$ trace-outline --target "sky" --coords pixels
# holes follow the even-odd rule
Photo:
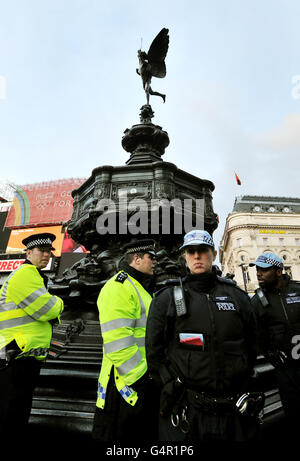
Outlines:
[[[217,245],[222,236],[227,215],[232,211],[236,195],[253,195],[298,197],[300,137],[300,2],[296,0],[154,0],[147,2],[128,0],[0,0],[0,181],[8,181],[19,185],[65,178],[89,177],[95,167],[103,165],[124,165],[130,155],[120,146],[124,130],[139,122],[140,107],[147,102],[140,77],[136,74],[138,49],[148,50],[153,39],[164,26],[169,29],[170,43],[166,60],[167,74],[164,79],[152,78],[152,89],[167,94],[165,105],[160,97],[151,97],[150,102],[155,113],[153,121],[169,133],[170,142],[163,159],[196,176],[214,182],[213,202],[214,210],[219,216],[220,224],[214,235]],[[235,171],[242,182],[241,186],[236,185]]]

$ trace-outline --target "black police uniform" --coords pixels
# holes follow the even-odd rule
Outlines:
[[[160,440],[199,442],[205,440],[245,440],[255,438],[258,433],[258,418],[240,415],[234,407],[239,395],[250,390],[249,385],[256,354],[254,318],[248,295],[237,287],[234,281],[217,277],[215,272],[202,274],[188,275],[183,281],[183,289],[186,306],[186,314],[178,316],[175,305],[173,288],[163,289],[152,301],[148,318],[146,336],[146,353],[150,374],[162,388],[161,397]],[[183,339],[192,334],[192,343]],[[169,415],[173,413],[172,420]]]
[[[284,287],[281,292],[277,289],[269,290],[262,290],[265,297],[265,307],[262,302],[260,297],[256,293],[251,300],[251,302],[257,315],[258,335],[260,351],[264,354],[274,367],[284,411],[290,424],[289,430],[291,435],[298,425],[300,412],[300,360],[299,349],[296,348],[294,355],[292,352],[295,347],[293,340],[295,336],[300,335],[300,282],[290,280],[289,275],[283,274]]]

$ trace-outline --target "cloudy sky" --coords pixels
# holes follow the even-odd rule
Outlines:
[[[220,225],[214,236],[218,242],[221,237],[227,214],[232,211],[235,196],[247,194],[299,197],[300,107],[300,2],[296,0],[154,0],[147,2],[132,0],[0,0],[0,179],[19,184],[75,177],[88,177],[94,168],[101,165],[123,165],[129,156],[121,147],[121,139],[125,129],[139,122],[139,109],[146,102],[140,77],[136,74],[137,50],[141,47],[147,51],[154,37],[164,26],[169,29],[170,43],[167,59],[167,76],[163,79],[152,79],[152,89],[168,94],[165,105],[159,97],[152,97],[150,102],[155,112],[154,121],[168,132],[171,141],[163,159],[199,177],[211,180],[215,184],[214,211],[220,215]],[[241,178],[242,186],[236,186],[234,171]]]

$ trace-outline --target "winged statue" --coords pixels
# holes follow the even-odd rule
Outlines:
[[[163,78],[166,76],[166,69],[165,60],[167,53],[169,45],[169,29],[163,28],[154,39],[147,53],[141,50],[138,50],[139,67],[136,71],[141,76],[147,100],[147,104],[149,105],[149,99],[150,95],[156,95],[162,97],[163,101],[165,102],[166,95],[153,91],[151,87],[151,81],[152,77]]]

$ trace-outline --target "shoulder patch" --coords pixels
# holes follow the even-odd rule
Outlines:
[[[128,274],[126,272],[122,271],[116,276],[115,281],[122,283],[124,283],[124,281],[128,278]]]
[[[169,288],[171,287],[169,286],[165,286],[159,289],[159,290],[154,293],[154,297],[156,298],[157,297],[163,292]]]

